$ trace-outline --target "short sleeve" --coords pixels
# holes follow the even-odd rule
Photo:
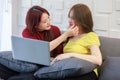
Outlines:
[[[37,39],[32,35],[32,34],[26,27],[22,32],[22,36],[25,38]]]
[[[93,32],[92,32],[88,33],[88,35],[86,37],[87,47],[91,47],[92,45],[96,45],[100,46],[100,43],[99,38],[97,34]]]

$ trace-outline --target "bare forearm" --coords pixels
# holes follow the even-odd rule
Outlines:
[[[66,40],[67,37],[75,36],[78,35],[78,27],[76,26],[77,27],[71,26],[73,27],[70,27],[67,31],[57,38],[50,42],[50,51],[52,51],[54,49],[65,40]]]
[[[50,51],[51,51],[57,47],[59,45],[65,40],[66,40],[67,36],[66,32],[65,34],[64,32],[62,35],[50,42]]]
[[[101,56],[91,55],[86,55],[73,53],[68,53],[72,56],[71,57],[79,58],[85,60],[86,60],[95,64],[100,65],[102,64],[102,61]]]

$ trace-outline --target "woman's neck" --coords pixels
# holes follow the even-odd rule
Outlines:
[[[72,41],[75,41],[85,36],[87,33],[79,33],[78,35],[71,38]]]

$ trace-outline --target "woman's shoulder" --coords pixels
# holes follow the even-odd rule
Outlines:
[[[32,35],[32,33],[26,28],[24,28],[22,32],[22,36],[25,37]]]
[[[87,37],[93,37],[91,38],[98,37],[98,34],[94,32],[89,32],[87,35]]]
[[[59,30],[60,31],[59,27],[54,25],[51,25],[52,29],[55,30]]]
[[[51,25],[52,30],[56,33],[61,33],[61,32],[58,26]]]
[[[60,31],[59,27],[52,25],[51,26],[51,27],[53,31],[57,37],[61,35],[61,31]]]
[[[85,39],[88,44],[90,45],[95,44],[100,45],[99,37],[98,37],[97,33],[93,32],[89,32],[86,37]]]
[[[23,33],[30,33],[30,31],[25,27],[22,32]]]
[[[22,32],[22,36],[23,35],[30,32],[29,31],[27,28],[24,28]]]

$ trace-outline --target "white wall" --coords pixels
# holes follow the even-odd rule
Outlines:
[[[94,0],[94,8],[93,6],[94,10],[94,17],[95,27],[96,33],[97,31],[99,35],[107,36],[112,37],[116,37],[120,38],[120,0]]]
[[[14,34],[18,35],[18,30],[19,32],[18,25],[18,8],[19,4],[18,6],[19,2],[18,1],[20,0],[12,0],[11,4],[12,2],[12,15],[11,13],[12,17],[12,34]]]
[[[68,17],[67,17],[69,9],[71,8],[73,4],[79,3],[83,3],[89,6],[92,12],[94,21],[94,29],[98,34],[102,36],[106,36],[120,38],[120,0],[19,0],[18,9],[16,12],[18,12],[18,23],[16,27],[17,31],[18,30],[16,34],[22,35],[21,34],[21,33],[23,29],[25,26],[25,18],[27,10],[32,6],[37,4],[37,5],[41,6],[45,8],[49,11],[51,15],[52,23],[53,24],[57,25],[62,30],[66,30],[68,26]]]

